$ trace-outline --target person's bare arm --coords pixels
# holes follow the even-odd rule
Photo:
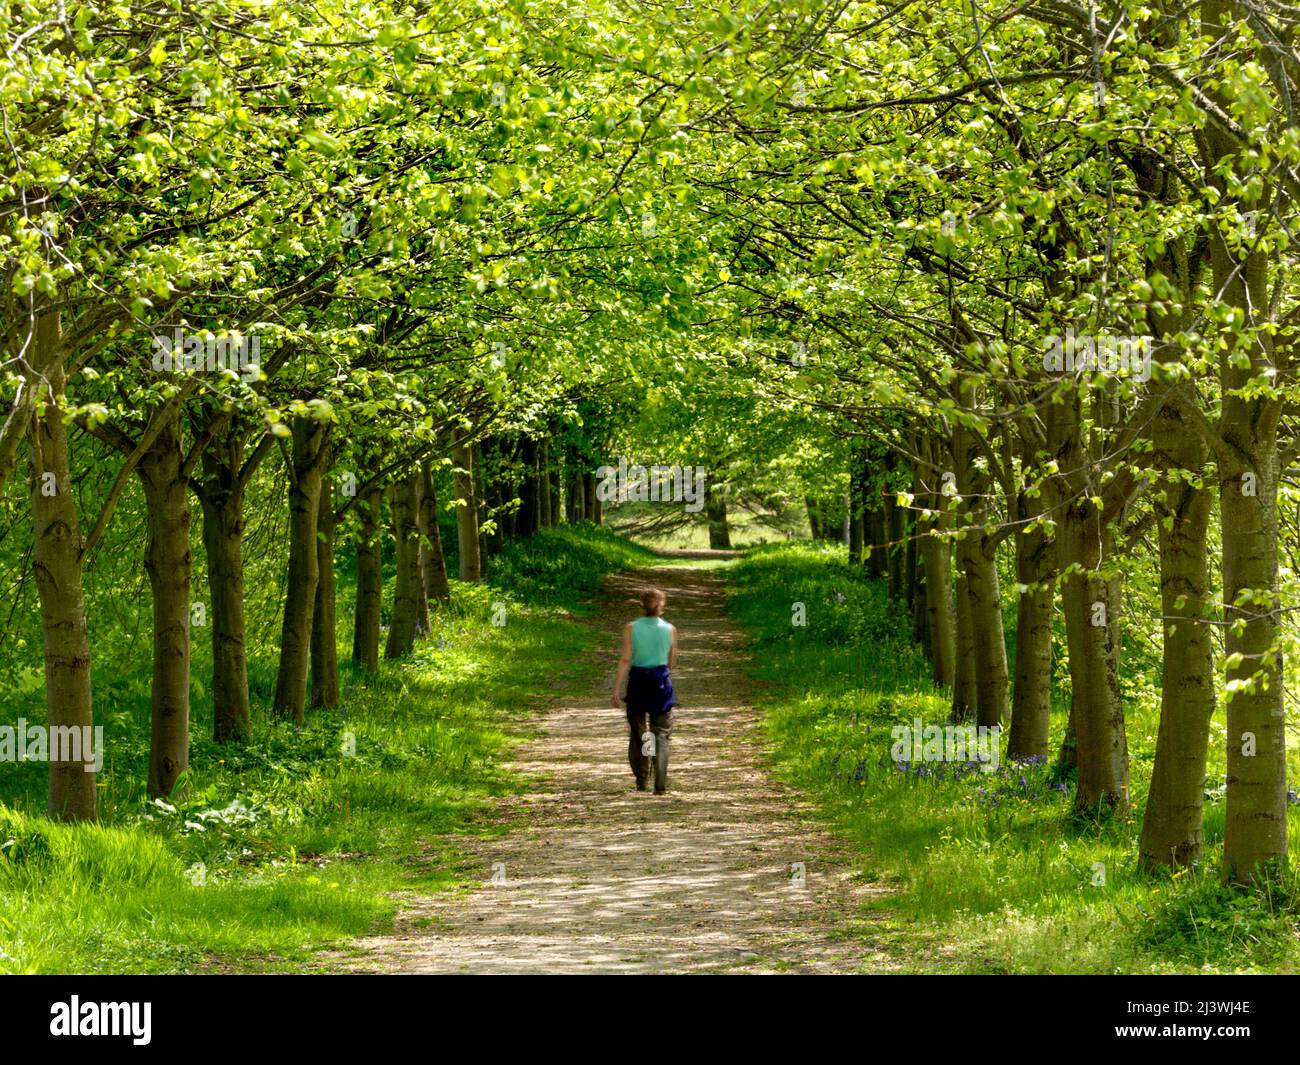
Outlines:
[[[670,671],[675,669],[678,655],[677,630],[674,624],[672,627],[672,637],[669,655],[668,664]]]
[[[621,654],[618,664],[611,701],[611,708],[621,708],[620,694],[629,669],[632,654],[631,641],[631,623],[625,625]]]

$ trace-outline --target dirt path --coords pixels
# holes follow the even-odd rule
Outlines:
[[[543,972],[851,972],[892,967],[867,939],[842,935],[861,899],[879,888],[854,882],[832,839],[812,823],[792,792],[771,780],[763,770],[756,712],[747,702],[741,635],[726,615],[724,583],[710,572],[684,567],[661,567],[609,579],[606,619],[610,669],[588,699],[547,711],[538,737],[520,749],[514,764],[526,774],[541,776],[534,792],[502,802],[501,814],[523,824],[503,837],[474,843],[485,884],[467,895],[419,898],[403,916],[396,935],[358,943],[364,954],[346,967],[366,971],[464,973]],[[620,625],[638,614],[638,590],[648,581],[666,589],[669,618],[679,627],[681,654],[674,678],[679,700],[670,761],[670,793],[664,797],[636,791],[626,760],[625,718],[607,704]],[[504,863],[504,883],[490,883],[494,863]],[[803,863],[805,885],[796,884],[794,863]]]

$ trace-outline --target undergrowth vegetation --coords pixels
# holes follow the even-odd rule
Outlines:
[[[643,556],[643,552],[594,527],[547,531],[508,545],[486,586],[453,584],[453,605],[434,612],[432,631],[406,660],[385,663],[372,679],[343,665],[343,704],[335,714],[315,713],[304,728],[276,719],[268,711],[276,648],[264,645],[251,659],[255,738],[241,746],[210,741],[211,702],[196,697],[189,786],[184,798],[149,801],[144,793],[149,737],[148,659],[108,653],[97,664],[97,695],[105,735],[99,824],[64,825],[45,820],[45,764],[11,763],[0,777],[0,972],[183,972],[233,968],[283,969],[308,965],[322,945],[389,927],[395,908],[393,890],[450,888],[487,877],[489,871],[472,868],[456,845],[457,834],[490,830],[475,819],[486,799],[521,787],[499,758],[543,701],[580,689],[590,675],[591,630],[563,616],[596,588],[602,574]],[[0,716],[0,725],[44,721],[38,690]],[[340,611],[339,644],[343,651],[351,631],[351,603],[345,598]],[[203,648],[196,642],[196,677],[204,676]],[[505,606],[505,624],[492,624],[498,603]],[[129,645],[106,637],[107,649]]]
[[[1098,824],[1071,817],[1073,779],[1051,759],[1034,763],[910,762],[893,759],[894,726],[946,724],[950,699],[934,688],[924,656],[910,643],[911,620],[888,603],[883,584],[849,568],[842,548],[802,545],[761,548],[731,567],[732,608],[751,636],[757,675],[768,683],[765,724],[780,772],[815,798],[825,813],[857,846],[863,874],[890,883],[894,892],[872,904],[880,920],[869,924],[918,969],[1012,972],[1296,971],[1300,966],[1300,880],[1294,870],[1272,889],[1257,894],[1221,886],[1218,869],[1206,865],[1174,875],[1152,876],[1139,871],[1134,855],[1157,723],[1149,701],[1131,699],[1128,733],[1134,761],[1134,810]],[[1222,754],[1212,755],[1205,824],[1207,844],[1223,838]],[[1051,750],[1058,749],[1067,718],[1068,696],[1058,663]],[[1291,846],[1300,843],[1300,807],[1291,803]],[[1139,671],[1147,660],[1133,651],[1125,667]],[[805,625],[795,624],[794,603],[805,605]],[[1141,690],[1143,678],[1131,678],[1130,690]]]

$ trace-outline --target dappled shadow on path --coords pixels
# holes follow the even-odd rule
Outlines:
[[[519,826],[501,837],[472,842],[484,883],[467,895],[405,898],[398,934],[359,942],[360,957],[334,957],[332,968],[396,972],[848,972],[891,967],[869,937],[845,934],[861,902],[880,888],[854,880],[838,844],[814,823],[793,792],[770,779],[763,769],[758,725],[743,672],[742,636],[726,615],[724,582],[709,572],[686,568],[657,567],[607,580],[608,609],[601,613],[610,667],[589,699],[548,710],[537,737],[519,749],[514,766],[536,780],[535,791],[500,801],[499,816]],[[667,617],[678,625],[681,656],[673,678],[682,704],[676,713],[667,797],[636,791],[627,765],[624,716],[607,704],[621,625],[638,614],[639,591],[650,582],[668,593]]]

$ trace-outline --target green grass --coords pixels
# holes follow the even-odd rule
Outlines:
[[[588,684],[595,669],[592,631],[569,620],[609,570],[655,563],[655,556],[602,530],[580,525],[514,543],[494,564],[488,587],[455,587],[455,606],[437,613],[435,631],[406,662],[386,663],[377,679],[344,670],[344,705],[338,713],[313,715],[300,731],[265,714],[274,678],[273,652],[254,653],[255,739],[242,747],[211,744],[206,649],[197,643],[190,794],[183,802],[149,803],[142,794],[148,739],[148,658],[104,654],[96,664],[97,715],[107,730],[100,824],[68,826],[44,820],[44,765],[6,765],[0,779],[0,972],[111,972],[280,971],[317,967],[320,949],[391,928],[398,891],[457,890],[487,878],[458,843],[468,834],[498,831],[482,816],[492,798],[524,786],[501,766],[503,752],[530,729],[534,708]],[[735,612],[752,636],[776,764],[856,846],[862,872],[896,889],[871,909],[863,934],[884,937],[909,969],[1000,972],[1295,971],[1300,965],[1296,884],[1265,897],[1223,889],[1213,868],[1157,879],[1138,872],[1134,859],[1141,809],[1100,827],[1070,819],[1070,785],[1047,766],[1003,766],[997,774],[897,772],[889,755],[891,725],[915,718],[942,723],[948,700],[929,683],[927,664],[904,637],[910,623],[890,610],[880,585],[848,570],[842,550],[801,545],[761,549],[729,567]],[[1129,730],[1137,801],[1145,797],[1155,725],[1148,684],[1133,680]],[[42,721],[39,686],[28,685],[0,721]],[[1207,805],[1207,847],[1222,843],[1221,795]],[[350,604],[344,566],[339,647],[349,647]],[[807,606],[807,625],[790,624],[796,600]],[[1054,745],[1065,722],[1059,708],[1053,719]],[[1300,845],[1300,817],[1292,816],[1293,845]]]
[[[892,896],[874,903],[870,934],[885,936],[908,968],[930,971],[1072,973],[1300,970],[1300,876],[1288,874],[1284,888],[1265,896],[1220,888],[1214,864],[1177,876],[1150,877],[1134,862],[1142,807],[1100,826],[1071,819],[1072,781],[1060,778],[1051,764],[1000,765],[996,773],[929,762],[901,772],[891,757],[891,728],[919,717],[927,724],[945,723],[949,696],[934,689],[925,660],[909,642],[910,620],[892,611],[882,585],[848,569],[843,549],[796,545],[760,549],[731,567],[732,608],[753,639],[757,674],[767,685],[765,724],[779,772],[814,799],[825,816],[856,846],[862,872],[895,888]],[[1156,722],[1151,701],[1134,695],[1129,706],[1135,801],[1145,801]],[[1223,800],[1218,794],[1206,804],[1207,853],[1213,855],[1223,839]],[[1291,806],[1291,847],[1300,846],[1300,807]],[[1060,705],[1053,715],[1053,751],[1059,742],[1066,716]],[[806,605],[806,626],[791,624],[795,601]]]
[[[635,535],[638,541],[652,548],[689,549],[705,549],[710,548],[708,522],[702,511],[676,528],[645,531],[641,526],[659,514],[657,504],[632,502],[606,508],[606,519],[614,530]],[[746,508],[732,505],[727,516],[732,548],[741,549],[807,535],[807,518],[802,509],[788,511],[778,516],[769,515],[762,519]]]
[[[599,529],[548,531],[510,548],[493,572],[508,587],[454,585],[454,605],[435,613],[434,631],[405,662],[385,663],[375,679],[344,668],[342,709],[329,714],[313,712],[302,730],[274,719],[265,711],[275,675],[273,653],[256,654],[251,664],[255,738],[245,745],[217,745],[210,741],[211,701],[195,696],[189,794],[183,801],[149,802],[143,794],[148,745],[148,658],[136,654],[145,675],[106,665],[96,674],[97,719],[106,726],[100,824],[60,825],[44,819],[45,765],[11,763],[0,776],[0,972],[88,973],[289,970],[313,967],[320,948],[391,928],[397,890],[449,890],[487,879],[490,870],[472,868],[457,840],[466,834],[495,831],[482,816],[491,798],[523,787],[500,763],[513,740],[529,732],[534,711],[548,701],[585,688],[595,669],[592,630],[565,617],[563,609],[593,592],[603,573],[642,559],[643,553]],[[38,688],[0,721],[44,721]],[[339,649],[350,648],[350,602],[341,603]],[[196,640],[194,671],[197,693],[207,675],[205,650]]]
[[[599,589],[604,573],[662,562],[651,551],[600,527],[584,523],[544,531],[528,539],[508,541],[501,555],[494,561],[488,578],[491,584],[509,591],[526,602],[558,606],[575,613],[583,613],[591,609],[589,601]]]

